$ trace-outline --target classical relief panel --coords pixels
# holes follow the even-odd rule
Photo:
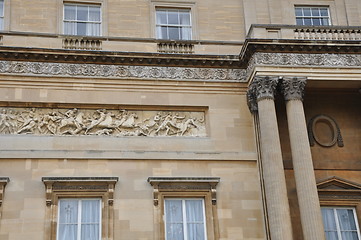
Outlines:
[[[94,135],[117,136],[181,136],[202,137],[206,136],[205,121],[204,112],[188,112],[166,111],[130,111],[126,110],[88,109],[61,109],[39,108],[9,108],[0,108],[0,134],[25,134],[48,135]]]
[[[230,81],[245,81],[245,69],[239,69],[207,68],[175,67],[164,67],[142,66],[112,65],[88,64],[51,63],[47,62],[28,62],[6,61],[0,61],[0,73],[9,74],[20,74],[54,76],[85,77],[108,77],[130,79],[164,79],[187,80],[192,80],[213,81],[217,80]]]

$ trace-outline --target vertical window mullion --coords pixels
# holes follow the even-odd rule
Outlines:
[[[338,219],[337,210],[336,208],[333,208],[334,214],[336,225],[337,233],[339,240],[342,240],[341,230],[340,228],[340,224]]]
[[[78,212],[77,227],[78,232],[77,233],[77,240],[81,240],[81,218],[82,204],[82,200],[78,200]]]

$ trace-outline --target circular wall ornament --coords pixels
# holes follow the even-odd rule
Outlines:
[[[334,119],[328,116],[324,115],[316,115],[309,121],[308,125],[308,129],[310,145],[313,146],[315,142],[319,145],[323,147],[330,147],[335,146],[336,142],[339,147],[344,147],[343,142],[340,130],[338,126],[338,125]]]

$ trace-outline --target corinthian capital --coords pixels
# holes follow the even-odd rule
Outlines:
[[[283,94],[286,101],[295,100],[303,100],[304,90],[306,83],[307,78],[305,77],[284,77],[281,83],[281,90]]]
[[[276,89],[279,79],[279,77],[260,76],[256,76],[253,81],[250,85],[247,94],[248,105],[251,112],[256,112],[257,110],[257,102],[263,99],[274,99],[275,93],[276,93]]]

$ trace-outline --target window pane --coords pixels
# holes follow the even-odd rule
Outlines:
[[[187,227],[187,232],[188,240],[204,240],[205,238],[203,208],[203,204],[202,200],[187,200],[185,201],[186,205]]]
[[[0,2],[0,17],[4,17],[4,1],[2,0]]]
[[[321,8],[320,10],[321,16],[328,16],[328,9],[326,8]]]
[[[321,24],[321,20],[317,18],[313,19],[312,20],[312,25],[315,26],[320,26]]]
[[[312,25],[311,18],[304,18],[304,25]]]
[[[172,240],[183,240],[184,238],[183,225],[182,205],[182,201],[180,200],[165,200],[166,225],[166,231],[167,239]]]
[[[342,238],[344,240],[359,240],[358,235],[357,237],[357,232],[341,232]]]
[[[337,232],[325,232],[326,238],[326,240],[338,240],[338,237]]]
[[[72,5],[65,5],[64,8],[64,19],[67,20],[76,20],[76,6]]]
[[[169,38],[167,36],[167,27],[162,27],[158,26],[157,29],[157,38],[160,39],[165,39]]]
[[[88,8],[87,6],[83,6],[79,5],[78,7],[77,5],[77,20],[87,21],[88,19]]]
[[[86,26],[86,35],[91,36],[100,36],[100,24],[94,23],[87,23]]]
[[[86,23],[79,23],[78,21],[77,26],[77,33],[75,34],[80,35],[86,35]]]
[[[320,16],[319,9],[320,8],[312,8],[311,10],[312,16]]]
[[[340,226],[341,231],[346,230],[356,230],[355,219],[354,220],[353,210],[351,209],[337,209],[337,214]]]
[[[309,8],[303,8],[304,17],[305,16],[311,16],[311,9]]]
[[[77,236],[77,232],[78,210],[78,200],[60,200],[59,203],[59,221],[58,236],[58,240],[76,240]]]
[[[326,26],[330,25],[329,20],[330,19],[325,18],[323,19],[322,20],[322,25],[325,26]]]
[[[166,11],[161,10],[157,10],[156,15],[156,20],[157,24],[167,24],[167,16]]]
[[[302,9],[300,8],[295,8],[295,15],[298,16],[302,16]]]
[[[181,30],[177,27],[169,27],[168,30],[168,38],[172,40],[178,40],[180,39],[179,30]]]
[[[64,22],[64,34],[71,35],[76,35],[76,24],[77,26],[76,22]]]
[[[173,24],[178,25],[179,23],[178,15],[178,11],[168,11],[168,24]]]
[[[185,40],[191,40],[191,28],[189,28],[183,27],[182,29],[181,27],[180,35],[181,33],[180,39]]]
[[[303,21],[302,18],[296,18],[296,24],[299,25],[303,25]]]
[[[89,21],[100,21],[100,9],[101,8],[97,7],[90,6],[89,9]]]
[[[181,12],[179,13],[180,15],[180,24],[183,25],[188,25],[189,27],[190,23],[190,16],[189,12]]]

